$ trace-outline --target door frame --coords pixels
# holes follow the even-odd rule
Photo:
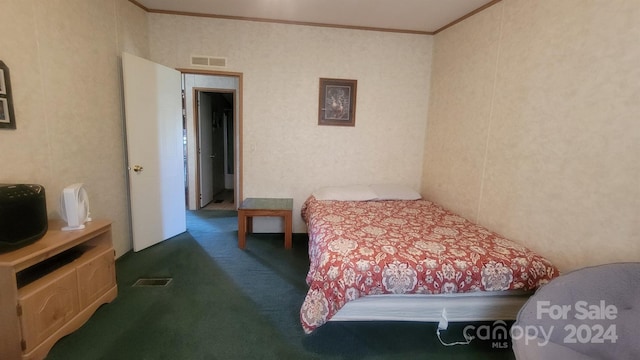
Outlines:
[[[204,75],[228,77],[235,77],[238,82],[238,89],[234,93],[234,104],[237,104],[238,111],[234,111],[233,121],[234,125],[234,199],[236,210],[243,200],[243,99],[243,73],[220,71],[191,69],[177,68],[176,70],[181,72],[181,75]],[[197,132],[198,130],[197,118],[194,114],[191,125],[196,133],[190,134],[187,129],[187,148],[192,149],[197,149],[199,145]],[[187,173],[189,177],[194,176],[197,186],[198,194],[200,190],[199,179],[199,165],[197,155],[196,158],[195,174]],[[199,209],[199,204],[197,200],[194,205],[188,200],[187,208],[191,210],[195,210]],[[228,91],[228,89],[210,89],[214,92]],[[202,87],[198,87],[198,91],[202,91]],[[187,162],[194,161],[187,158]],[[193,103],[194,111],[196,109]]]

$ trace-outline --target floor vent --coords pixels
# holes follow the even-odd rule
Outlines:
[[[218,57],[200,56],[195,55],[191,56],[191,65],[204,66],[226,67],[226,58]]]
[[[136,287],[166,287],[172,280],[172,278],[140,278],[131,286]]]

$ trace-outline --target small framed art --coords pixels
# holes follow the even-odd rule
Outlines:
[[[5,95],[7,94],[5,77],[3,68],[0,68],[0,95]]]
[[[11,123],[11,118],[9,114],[8,102],[6,98],[0,98],[0,124],[7,124]]]
[[[318,125],[355,126],[355,115],[357,84],[357,80],[334,79],[326,78],[320,78],[319,111],[319,116]]]
[[[9,70],[3,61],[0,61],[0,129],[16,129],[12,100],[11,87],[9,74]]]

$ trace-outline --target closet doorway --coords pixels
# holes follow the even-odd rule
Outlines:
[[[242,196],[241,181],[242,158],[241,107],[241,74],[199,72],[195,73],[191,70],[181,70],[183,74],[183,84],[185,111],[184,123],[185,169],[185,190],[187,194],[187,209],[192,210],[206,209],[211,210],[236,210]]]

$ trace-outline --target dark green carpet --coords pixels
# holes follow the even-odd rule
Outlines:
[[[100,308],[90,320],[76,332],[60,340],[51,351],[47,359],[268,359],[514,359],[511,349],[492,349],[491,342],[476,340],[469,345],[448,347],[441,345],[435,334],[437,323],[374,322],[330,322],[309,335],[304,334],[299,322],[299,310],[307,290],[305,276],[308,269],[307,236],[295,233],[292,251],[283,249],[283,234],[260,234],[247,236],[247,250],[237,249],[237,220],[235,212],[199,211],[187,213],[187,232],[140,252],[126,254],[116,261],[119,295],[115,301]],[[166,288],[131,287],[139,277],[172,277],[172,281]],[[450,324],[449,329],[441,335],[447,341],[461,340],[464,324]]]

